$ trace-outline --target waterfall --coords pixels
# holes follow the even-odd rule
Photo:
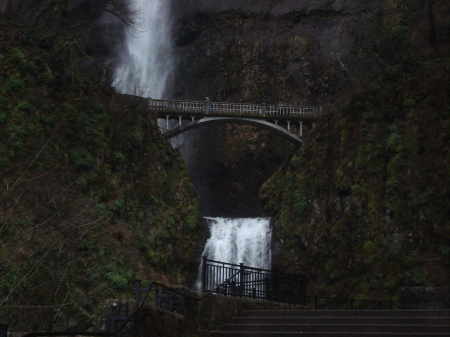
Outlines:
[[[204,248],[203,255],[213,260],[236,264],[243,263],[247,266],[266,269],[270,269],[271,265],[271,252],[270,248],[272,231],[270,225],[270,219],[266,218],[206,218],[209,222],[211,235]]]
[[[171,24],[169,14],[170,0],[129,0],[134,10],[140,11],[144,24],[136,36],[128,34],[115,71],[112,85],[120,92],[145,97],[158,99],[165,98],[168,83],[175,63],[172,51],[171,34]],[[207,218],[210,224],[211,236],[204,249],[203,255],[213,260],[236,264],[243,263],[248,266],[266,269],[271,269],[271,233],[270,220],[266,218]]]
[[[267,269],[271,269],[271,243],[272,231],[269,218],[215,218],[209,217],[205,219],[209,222],[210,236],[206,243],[202,256],[206,256],[207,259],[235,264],[244,263],[244,265],[258,268]],[[197,290],[201,290],[201,274],[202,266],[200,265],[199,273],[196,286]]]
[[[130,0],[132,8],[140,11],[144,22],[135,36],[129,33],[126,40],[124,49],[121,53],[119,63],[115,70],[114,75],[113,86],[120,92],[145,97],[150,97],[158,99],[164,98],[169,78],[173,68],[172,46],[171,39],[171,25],[169,15],[170,0]]]

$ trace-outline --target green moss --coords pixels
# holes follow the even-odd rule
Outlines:
[[[18,78],[14,76],[10,76],[7,80],[5,88],[5,93],[8,95],[12,95],[20,93],[24,93],[24,91],[26,87],[25,81],[22,79]]]
[[[0,33],[1,44],[0,53],[0,75],[4,80],[0,85],[0,167],[3,186],[13,189],[3,190],[0,222],[9,224],[0,228],[0,264],[2,270],[16,270],[0,280],[0,296],[9,308],[0,308],[0,320],[11,323],[10,328],[16,331],[48,330],[49,324],[60,331],[68,328],[66,322],[78,321],[80,330],[90,328],[97,322],[94,314],[106,298],[133,297],[133,279],[138,275],[143,279],[188,282],[196,277],[198,257],[204,228],[199,218],[198,203],[181,157],[162,137],[155,122],[149,121],[144,102],[120,95],[88,74],[80,74],[63,55],[33,46],[21,48],[20,53],[6,46],[8,37]],[[54,320],[53,306],[69,302],[78,305],[62,307],[59,316]],[[19,312],[12,309],[11,303],[32,309]],[[53,287],[54,283],[65,286]]]
[[[427,62],[400,58],[395,69],[387,69],[375,83],[354,94],[342,108],[337,108],[323,115],[305,146],[296,153],[286,167],[275,174],[262,188],[261,195],[266,204],[267,211],[275,215],[274,235],[282,242],[280,252],[274,263],[277,267],[297,269],[310,275],[310,287],[327,296],[393,297],[404,285],[446,285],[450,281],[448,258],[448,250],[441,248],[448,245],[448,190],[444,187],[450,179],[448,146],[443,142],[450,139],[448,119],[441,113],[448,109],[448,98],[441,97],[442,88],[448,88],[448,76],[429,77],[432,67],[434,75],[444,73],[449,60],[435,59],[432,66]],[[424,267],[427,260],[436,262],[428,268]]]

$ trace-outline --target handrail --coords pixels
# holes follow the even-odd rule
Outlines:
[[[111,332],[89,332],[83,331],[79,332],[73,331],[63,331],[31,332],[23,334],[21,337],[53,336],[115,336],[124,329],[127,324],[133,319],[142,308],[149,294],[155,285],[155,291],[158,286],[167,289],[184,297],[198,302],[202,301],[222,287],[241,272],[238,271],[222,283],[200,297],[194,297],[162,284],[155,281],[152,282],[146,291],[145,294],[136,310],[126,319],[122,323],[118,328]],[[391,311],[393,308],[393,301],[360,300],[335,298],[319,298],[316,296],[306,296],[307,300],[312,300],[316,301],[316,307],[318,301],[322,301],[338,303],[389,303]]]
[[[305,277],[307,276],[303,274],[297,275],[281,272],[275,272],[272,270],[260,268],[245,266],[245,269],[248,270],[263,271],[273,273],[280,275],[290,276],[293,277],[297,277],[302,276],[300,277]],[[224,262],[207,259],[206,260],[207,262],[211,262],[229,266],[240,267],[240,266],[241,265]]]
[[[355,309],[366,310],[363,308],[378,309],[378,310],[385,309],[394,310],[394,301],[390,300],[369,300],[341,298],[320,298],[316,296],[307,296],[307,306],[311,307],[312,306],[316,309],[330,309],[338,310],[342,309],[355,310]]]
[[[218,286],[212,290],[211,290],[198,300],[201,301],[213,293],[214,293],[223,286],[240,273],[240,270],[223,282]]]
[[[118,328],[111,332],[72,332],[68,331],[50,332],[30,332],[21,336],[24,337],[49,336],[77,336],[75,335],[84,336],[116,336],[119,332],[123,330],[128,322],[132,320],[135,316],[141,309],[150,292],[152,289],[153,285],[161,285],[154,280],[147,290],[140,304],[136,310],[125,320],[123,322]]]
[[[322,110],[322,106],[300,106],[277,104],[279,105],[269,104],[238,103],[232,102],[193,101],[177,100],[168,100],[148,99],[148,106],[150,110],[182,113],[207,114],[232,115],[246,115],[270,117],[285,117],[316,116],[320,114]]]
[[[146,291],[144,296],[141,301],[137,309],[125,320],[122,323],[118,328],[111,332],[85,332],[70,331],[34,332],[29,332],[22,335],[22,337],[52,336],[115,336],[124,329],[127,323],[131,321],[142,308],[146,299],[154,286],[158,287],[159,286],[166,289],[183,296],[184,297],[198,302],[202,301],[207,297],[215,292],[232,278],[239,274],[239,271],[221,284],[201,297],[200,298],[196,298],[181,292],[175,289],[162,284],[155,281],[153,281]]]

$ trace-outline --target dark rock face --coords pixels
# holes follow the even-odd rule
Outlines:
[[[310,13],[316,11],[336,11],[345,12],[358,11],[371,6],[367,1],[361,0],[302,0],[298,1],[288,0],[281,0],[277,1],[269,0],[215,0],[211,1],[205,0],[189,0],[187,1],[179,1],[178,6],[185,13],[199,12],[214,13],[233,10],[234,11],[241,11],[249,14],[268,15],[272,15],[276,16],[294,12],[301,12]]]
[[[203,216],[222,217],[260,217],[263,213],[262,206],[258,196],[260,187],[286,159],[287,153],[292,152],[295,146],[281,137],[271,135],[268,131],[260,132],[256,128],[247,126],[236,126],[232,124],[200,128],[183,134],[178,145],[187,165],[190,177],[200,198],[200,210]]]
[[[172,94],[176,99],[203,100],[207,95],[214,101],[221,101],[298,104],[323,104],[335,100],[343,90],[350,87],[364,65],[357,54],[352,53],[353,47],[362,43],[360,31],[364,21],[364,12],[370,8],[368,1],[278,1],[264,0],[197,1],[173,0],[174,34],[175,48],[178,59],[178,71],[175,77]],[[200,196],[202,213],[211,216],[257,216],[262,214],[258,193],[262,184],[291,155],[293,147],[274,136],[254,129],[231,126],[192,131],[198,134],[190,139],[188,147],[195,149],[185,158],[197,192]]]
[[[185,1],[175,0],[173,13],[176,18],[174,33],[180,63],[174,96],[186,98],[201,98],[205,96],[219,96],[220,99],[266,100],[276,104],[280,100],[289,100],[295,104],[292,93],[289,98],[287,92],[295,92],[297,101],[303,98],[303,103],[315,100],[330,101],[339,93],[330,89],[338,84],[350,85],[349,79],[358,76],[362,60],[351,52],[359,45],[364,44],[361,32],[365,21],[364,14],[372,6],[366,1],[222,1]]]

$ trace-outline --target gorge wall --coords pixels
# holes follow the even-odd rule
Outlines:
[[[194,284],[206,230],[198,209],[198,200],[181,156],[163,138],[157,126],[156,117],[147,111],[145,102],[136,97],[118,94],[98,77],[87,66],[85,50],[78,47],[89,44],[78,33],[91,30],[89,24],[77,26],[76,35],[69,25],[55,23],[60,12],[53,8],[62,2],[48,1],[38,24],[26,20],[37,12],[25,12],[20,21],[16,11],[0,18],[0,322],[9,324],[9,331],[98,330],[98,318],[105,300],[111,298],[133,298],[135,279],[162,281],[168,284]]]
[[[174,46],[178,64],[171,96],[177,99],[193,99],[202,100],[209,97],[214,101],[251,102],[255,103],[314,104],[324,105],[334,101],[367,76],[362,70],[370,60],[357,52],[365,45],[364,35],[369,33],[360,29],[367,24],[366,12],[372,7],[365,1],[349,1],[343,2],[321,1],[173,1],[174,35]],[[200,196],[202,212],[210,216],[258,216],[262,214],[262,208],[257,196],[259,188],[268,177],[290,157],[295,147],[273,135],[254,128],[229,125],[224,127],[198,129],[184,136],[185,147],[190,149],[189,158],[185,157],[197,192]]]
[[[295,272],[306,272],[311,278],[311,291],[325,295],[393,298],[401,286],[448,286],[449,233],[448,228],[449,174],[445,167],[449,164],[448,131],[448,69],[449,5],[444,1],[396,1],[174,1],[176,51],[179,56],[179,69],[173,94],[175,98],[223,100],[227,101],[325,105],[325,113],[302,148],[260,189],[267,213],[274,216],[274,234],[276,238],[274,267]],[[244,152],[251,158],[262,149],[256,144],[274,144],[274,140],[263,136],[255,130],[239,130],[231,126],[212,133],[220,137],[207,144],[197,144],[199,148],[221,149],[222,144],[242,144],[237,152],[226,146],[228,156],[236,156],[238,165],[248,171],[264,167],[264,162],[247,162],[238,154]],[[273,167],[281,165],[290,152],[288,148]],[[251,150],[245,146],[246,139],[255,140],[256,146]],[[245,186],[247,178],[234,183]]]
[[[82,317],[86,326],[94,320],[84,314],[95,306],[94,294],[124,293],[134,277],[186,283],[195,267],[206,228],[201,225],[194,188],[205,202],[203,215],[254,216],[263,213],[274,217],[274,268],[309,275],[311,292],[323,295],[394,298],[401,286],[446,286],[449,282],[449,179],[448,16],[448,1],[381,0],[377,1],[221,1],[173,0],[175,52],[179,57],[172,98],[222,101],[324,105],[326,111],[300,150],[257,128],[230,126],[196,130],[187,164],[195,186],[191,184],[179,155],[168,145],[138,103],[117,97],[110,89],[97,89],[98,80],[80,81],[88,71],[106,79],[105,64],[114,62],[115,48],[120,48],[124,30],[119,24],[103,19],[80,40],[87,54],[76,57],[72,43],[61,44],[54,50],[52,44],[61,40],[40,39],[19,25],[2,22],[2,82],[0,102],[4,114],[0,115],[2,144],[0,169],[7,179],[3,188],[1,231],[15,245],[1,245],[0,267],[9,275],[0,279],[4,303],[0,305],[0,317],[19,317],[28,313],[21,309],[4,309],[9,300],[29,306],[48,298],[49,305],[60,304],[68,292],[76,299],[90,293],[80,307],[67,306],[62,312],[69,317]],[[12,180],[52,134],[65,115],[64,130],[32,166],[20,190],[8,190]],[[43,256],[51,261],[28,283],[18,282]],[[2,10],[20,18],[21,5],[32,1],[5,1]],[[73,230],[60,232],[58,225],[82,212],[82,221]],[[50,288],[37,292],[50,273],[52,282],[64,281],[66,293]],[[45,310],[36,315],[33,324],[61,324],[62,316],[53,322]],[[37,220],[23,221],[27,214],[39,208],[43,199],[48,207]],[[84,12],[82,0],[68,2],[74,18]],[[85,234],[82,225],[105,217],[105,223]],[[76,252],[92,263],[88,268],[79,258],[64,266]],[[57,244],[49,251],[39,249],[52,237]],[[62,254],[57,248],[68,239],[69,249]],[[90,271],[95,271],[88,284],[83,280]],[[19,260],[23,268],[13,268],[10,263]],[[74,208],[66,207],[70,200],[77,200]],[[23,190],[27,197],[14,202]],[[33,12],[26,12],[21,19],[31,18]],[[18,291],[7,297],[13,284]],[[63,188],[73,183],[70,193]],[[15,225],[4,228],[6,221]],[[27,291],[39,294],[32,298]]]
[[[299,104],[324,104],[333,99],[338,92],[350,84],[352,79],[361,77],[361,70],[368,60],[357,52],[367,42],[363,39],[368,32],[366,14],[372,6],[368,1],[186,1],[174,1],[173,13],[176,18],[174,36],[180,61],[175,96],[181,98],[185,97],[202,99],[208,95],[217,100]]]

